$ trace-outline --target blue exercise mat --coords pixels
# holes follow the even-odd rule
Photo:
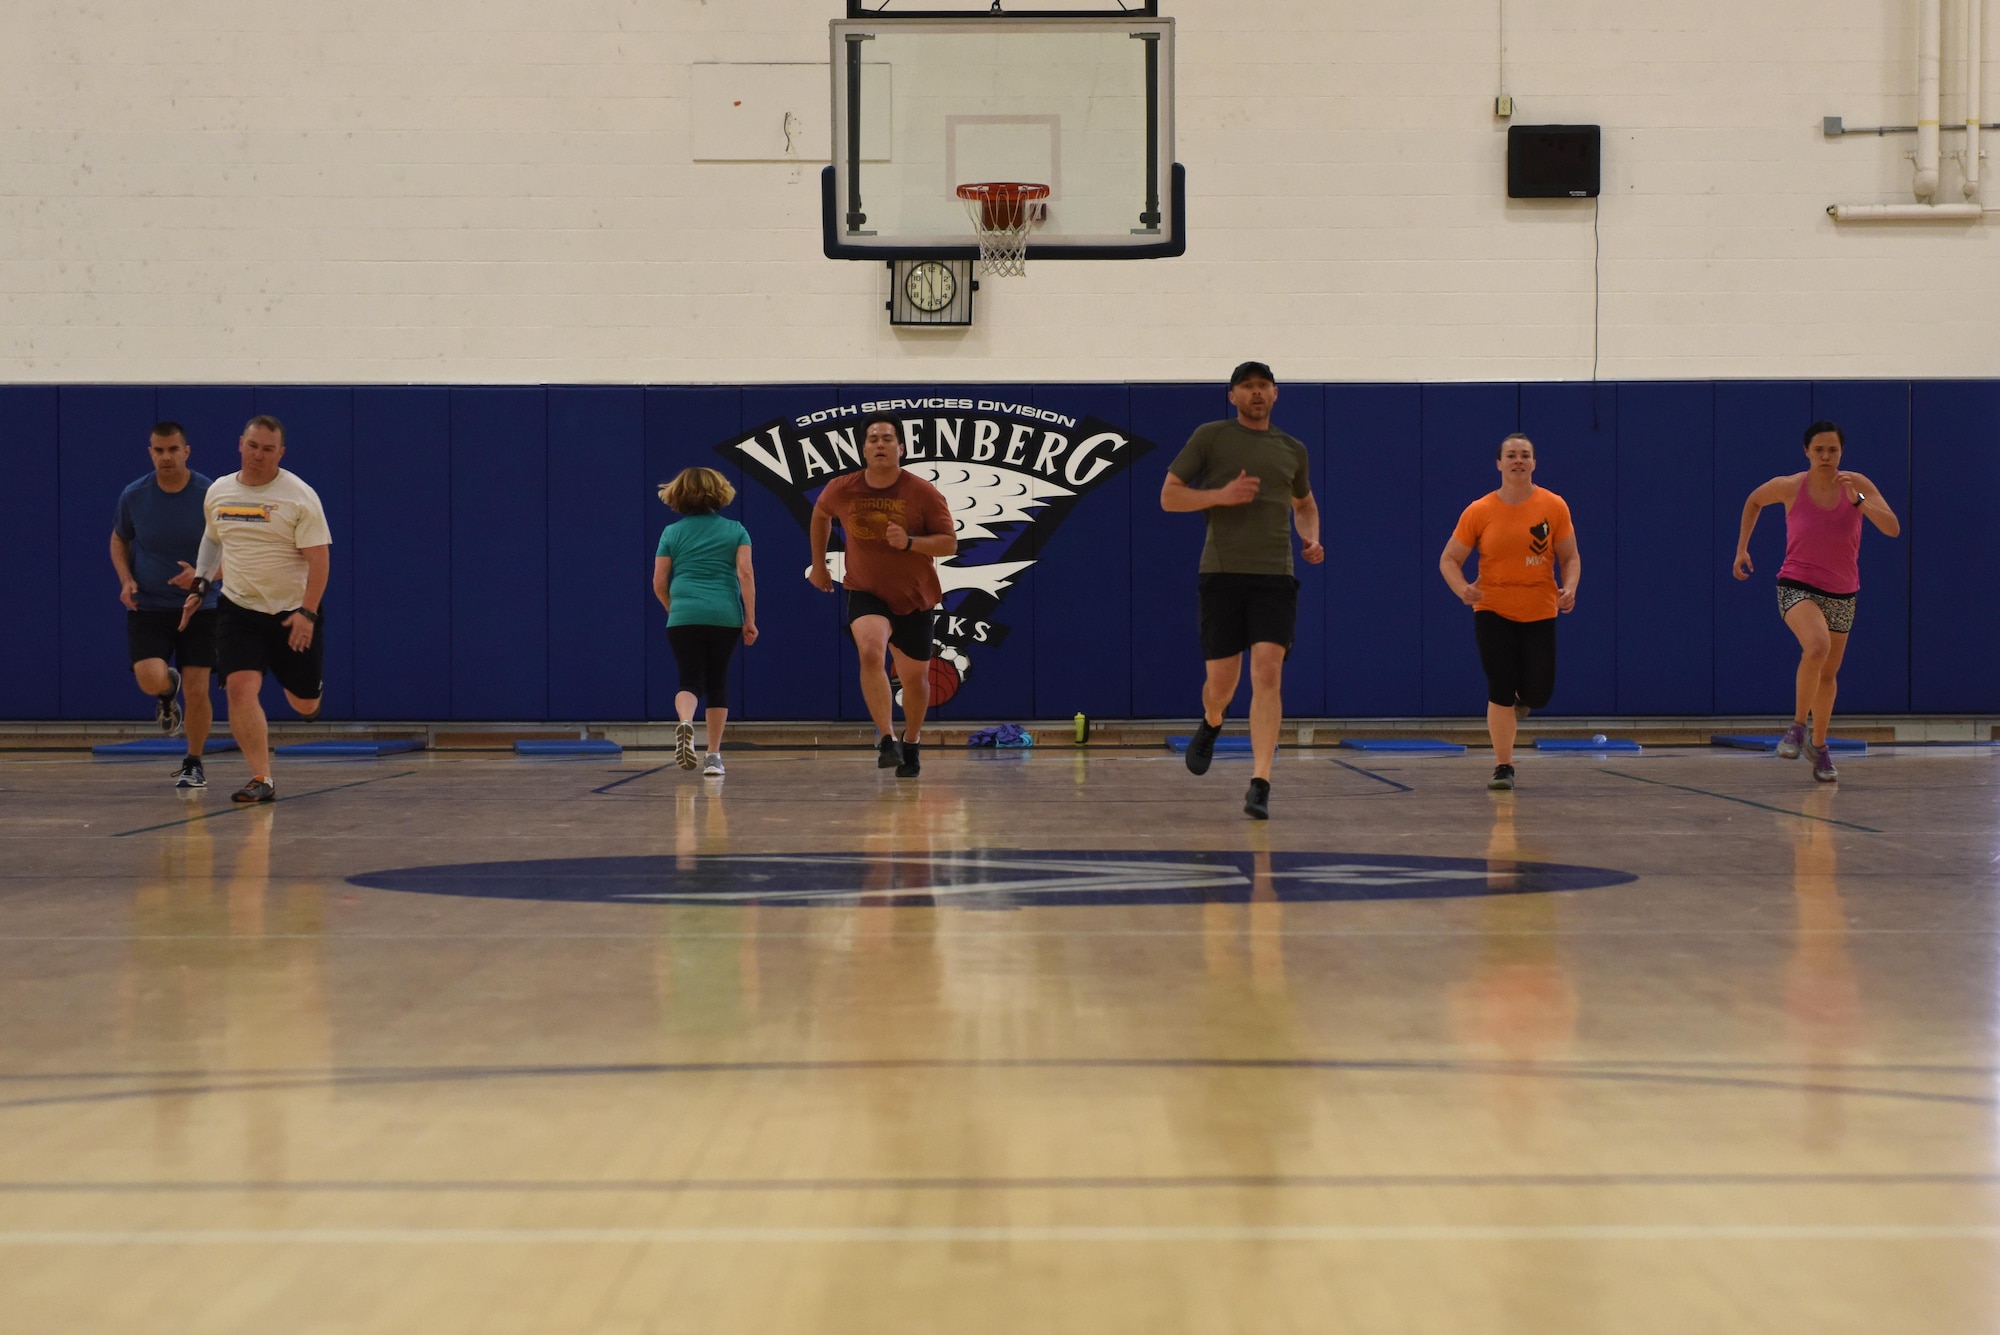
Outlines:
[[[111,758],[168,756],[178,758],[188,753],[185,737],[169,737],[161,736],[123,742],[94,745],[91,752],[95,756]],[[205,755],[238,750],[235,740],[226,736],[208,738],[204,748]]]
[[[1780,734],[1758,735],[1719,735],[1711,735],[1711,745],[1735,749],[1774,751],[1781,738]],[[1858,754],[1867,752],[1867,743],[1863,740],[1830,738],[1827,745],[1831,752]]]
[[[365,739],[331,739],[284,745],[276,748],[276,754],[283,757],[369,758],[424,749],[424,743],[414,739],[369,740]]]
[[[615,742],[603,739],[517,740],[513,747],[518,756],[544,758],[551,757],[622,756],[622,746]]]
[[[1572,738],[1541,738],[1534,742],[1536,750],[1554,752],[1610,753],[1639,753],[1643,749],[1639,743],[1625,739],[1609,739],[1602,741]]]
[[[1468,750],[1466,746],[1437,739],[1421,738],[1378,738],[1374,739],[1344,739],[1338,744],[1343,748],[1376,753],[1460,754]]]
[[[1218,756],[1227,755],[1250,755],[1252,751],[1251,740],[1246,736],[1219,736],[1214,743],[1213,754]],[[1185,754],[1192,738],[1186,735],[1169,735],[1166,742],[1172,751],[1178,754]]]

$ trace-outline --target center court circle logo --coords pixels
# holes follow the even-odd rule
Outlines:
[[[963,850],[929,853],[836,852],[685,857],[662,855],[475,863],[387,870],[350,877],[350,884],[383,890],[480,898],[592,903],[794,906],[946,906],[988,910],[1046,907],[1181,905],[1270,899],[1292,903],[1440,899],[1582,890],[1631,883],[1635,875],[1612,869],[1540,862],[1370,854],[1033,850]]]

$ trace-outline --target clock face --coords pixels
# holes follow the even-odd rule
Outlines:
[[[956,295],[956,281],[951,270],[944,262],[927,260],[916,264],[908,271],[904,283],[905,295],[912,306],[923,312],[936,312],[950,305]]]

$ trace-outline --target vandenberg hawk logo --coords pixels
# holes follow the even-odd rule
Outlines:
[[[740,465],[783,502],[804,531],[809,528],[814,500],[829,480],[861,470],[860,424],[877,413],[893,414],[902,426],[905,444],[902,466],[943,492],[955,521],[959,552],[935,562],[944,597],[936,631],[931,679],[933,704],[950,699],[970,671],[973,646],[998,648],[1011,628],[992,617],[1019,575],[1037,562],[1032,554],[1084,497],[1155,447],[1153,443],[1096,418],[1080,419],[1026,404],[957,398],[931,397],[888,399],[773,420],[716,447],[718,453]],[[829,565],[836,582],[844,579],[844,556],[830,550]]]

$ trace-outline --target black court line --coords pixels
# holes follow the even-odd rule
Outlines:
[[[1404,793],[1414,792],[1413,788],[1347,762],[1333,758],[1332,763],[1344,769],[1388,786],[1395,792]]]
[[[1706,796],[1775,813],[1869,833],[1884,833],[1880,829],[1852,822],[1795,811],[1744,798],[1600,768],[1599,772],[1642,783],[1671,788],[1694,794]]]
[[[92,1195],[142,1193],[169,1195],[256,1194],[496,1194],[645,1194],[929,1191],[1114,1190],[1347,1190],[1465,1188],[1471,1189],[1685,1187],[1915,1187],[2000,1185],[2000,1172],[1699,1173],[1333,1174],[1050,1177],[945,1177],[530,1179],[409,1179],[0,1181],[0,1194]]]
[[[401,773],[376,777],[278,797],[271,803],[234,803],[229,807],[178,820],[121,832],[110,837],[119,838],[187,825],[289,801],[294,801],[323,794],[414,775],[418,771],[407,771]]]
[[[630,773],[627,777],[591,790],[592,794],[604,794],[623,785],[659,772],[666,769],[675,767],[674,762],[669,762],[659,766]]]
[[[305,1089],[457,1084],[489,1081],[783,1073],[830,1074],[912,1071],[1223,1071],[1353,1074],[1510,1075],[1539,1079],[1671,1086],[1686,1090],[1716,1088],[1796,1094],[1815,1094],[1994,1109],[2000,1102],[1995,1096],[1799,1080],[1692,1074],[1684,1071],[1592,1070],[1495,1061],[1280,1059],[1025,1058],[1021,1059],[913,1059],[594,1064],[565,1066],[398,1068],[302,1074],[297,1077],[152,1085],[145,1088],[32,1096],[0,1100],[0,1111]]]

